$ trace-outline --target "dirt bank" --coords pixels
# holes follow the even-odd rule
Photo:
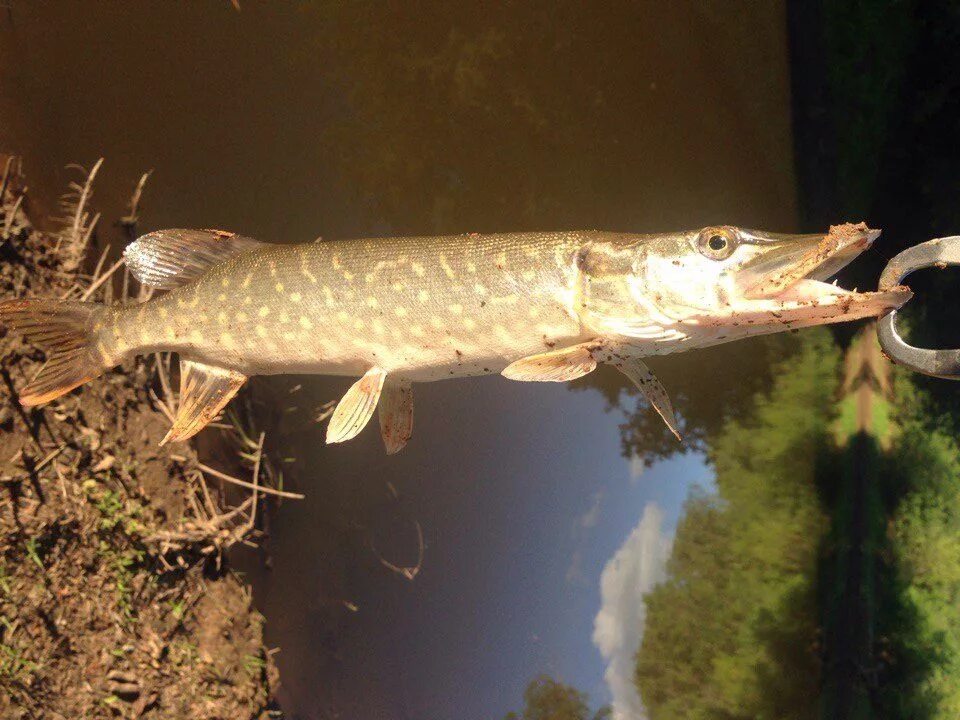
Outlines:
[[[279,718],[271,703],[277,680],[271,656],[263,643],[263,618],[252,608],[249,590],[220,561],[225,548],[252,535],[263,482],[262,438],[238,421],[224,426],[223,441],[245,447],[256,489],[237,506],[226,509],[217,470],[204,467],[185,443],[159,448],[175,398],[168,371],[161,359],[137,360],[41,409],[24,411],[14,394],[37,370],[44,354],[0,329],[0,718]],[[0,157],[2,213],[0,217],[0,297],[35,296],[122,301],[144,295],[120,270],[107,278],[111,260],[92,250],[96,221],[86,174],[79,174],[52,232],[39,231],[31,224],[17,161]],[[223,467],[218,471],[235,474],[239,468]]]

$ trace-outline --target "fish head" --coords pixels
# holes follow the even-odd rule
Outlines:
[[[878,316],[903,305],[912,295],[905,286],[881,292],[851,292],[825,281],[871,245],[880,233],[862,223],[833,226],[827,234],[790,235],[742,229],[730,226],[714,226],[695,231],[642,237],[605,248],[592,248],[593,261],[580,263],[587,280],[581,282],[585,322],[602,333],[666,343],[672,341],[702,346],[758,334]]]

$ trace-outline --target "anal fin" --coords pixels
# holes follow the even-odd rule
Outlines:
[[[245,382],[247,377],[239,372],[181,358],[180,398],[176,416],[173,425],[161,443],[186,440],[196,434],[214,419]]]
[[[521,358],[507,366],[502,372],[503,376],[512,380],[534,382],[563,382],[573,380],[592,372],[596,368],[597,362],[587,345],[577,345],[571,347]]]
[[[339,443],[353,438],[364,428],[371,418],[379,400],[386,376],[386,372],[380,368],[374,367],[350,387],[336,407],[330,419],[326,435],[326,443]]]
[[[679,425],[668,394],[661,382],[631,347],[623,345],[601,345],[592,352],[598,362],[610,365],[616,368],[634,383],[650,404],[662,418],[670,430],[678,440],[682,441]]]
[[[404,447],[412,435],[413,427],[413,396],[412,387],[409,381],[387,378],[383,386],[379,404],[378,412],[382,438],[388,455],[396,454]]]

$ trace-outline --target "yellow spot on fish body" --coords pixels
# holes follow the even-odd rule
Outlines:
[[[345,311],[342,310],[337,312],[337,318],[342,321],[345,322],[350,319],[349,318],[349,314]]]
[[[307,330],[311,330],[314,326],[312,321],[306,316],[302,316],[299,318],[299,322],[302,327]]]
[[[424,303],[428,302],[429,298],[429,293],[425,290],[422,289],[418,291],[418,298],[419,302]]]
[[[471,317],[466,317],[463,321],[464,328],[469,331],[473,331],[476,327],[476,323]]]
[[[477,269],[475,263],[471,262],[468,261],[466,265],[467,267],[468,272],[472,273],[476,273]]]
[[[339,270],[341,268],[341,264],[339,258],[335,253],[331,258],[331,262],[334,268],[335,269]]]
[[[438,330],[443,328],[443,323],[439,317],[434,316],[430,320],[431,326]]]
[[[230,279],[226,277],[224,277],[221,281],[221,286],[225,288],[230,286]]]
[[[252,296],[247,295],[243,300],[244,304],[252,304],[253,299]]]
[[[385,331],[385,327],[379,318],[375,318],[372,322],[372,326],[374,330],[378,335],[382,335]]]
[[[522,279],[527,282],[532,281],[536,277],[536,273],[531,270],[526,270],[521,273]]]
[[[177,304],[178,308],[186,308],[188,305],[187,301],[183,298],[177,298]]]
[[[302,270],[302,273],[309,279],[312,284],[317,284],[318,281],[315,275],[308,269],[305,266]]]
[[[301,301],[302,297],[301,293],[297,292],[292,292],[289,297],[290,301],[294,303],[298,303]]]
[[[439,262],[441,266],[448,279],[453,279],[456,277],[455,273],[453,269],[448,262],[445,254],[441,253],[439,256]]]
[[[289,317],[286,311],[281,311],[279,315],[279,321],[281,324],[285,324],[289,322]]]
[[[251,283],[253,275],[251,272],[250,274],[246,275],[241,285],[242,289],[247,289]]]
[[[511,343],[515,340],[506,329],[503,325],[498,324],[494,326],[494,332],[500,341],[506,343]]]
[[[222,324],[226,324],[227,320],[227,316],[226,312],[220,311],[217,316],[218,322]]]
[[[425,333],[422,327],[418,325],[414,325],[410,327],[410,332],[416,337],[424,337]]]
[[[375,308],[378,306],[378,302],[376,298],[372,296],[368,296],[366,299],[366,304],[371,308]]]
[[[229,333],[223,333],[220,337],[220,342],[226,347],[231,349],[234,345],[234,340],[233,336]]]
[[[415,274],[420,277],[423,277],[425,273],[425,269],[420,263],[416,262],[412,262],[411,267]]]
[[[462,314],[463,310],[463,306],[459,304],[453,304],[448,307],[451,313],[458,315]]]
[[[164,319],[168,317],[169,314],[167,309],[163,307],[159,307],[159,314],[160,318]]]
[[[476,294],[483,296],[488,292],[486,287],[480,283],[475,283],[474,288]]]
[[[351,282],[354,278],[354,274],[348,271],[344,270],[343,272],[343,276],[344,278],[347,282]]]
[[[173,340],[176,338],[176,334],[175,329],[171,326],[167,326],[165,329],[165,334],[168,340]]]
[[[531,307],[528,312],[530,318],[535,318],[539,316],[540,312],[539,308],[533,307]]]
[[[507,264],[507,260],[505,252],[501,251],[496,258],[496,263],[499,269],[504,269]]]
[[[335,304],[335,299],[331,290],[328,286],[324,286],[323,291],[325,298],[326,305],[329,307],[333,307]]]
[[[270,261],[269,264],[269,272],[271,277],[275,277],[277,273],[276,263],[274,261]]]
[[[283,292],[284,288],[284,287],[283,283],[276,283],[275,288],[276,292],[281,293]]]
[[[218,295],[218,300],[219,302],[223,302],[226,301],[226,295],[221,293],[221,294]]]
[[[400,318],[404,317],[408,314],[406,308],[401,306],[399,306],[394,309],[395,314]]]
[[[267,333],[266,328],[262,325],[256,325],[255,330],[258,337],[262,338],[266,337]]]
[[[271,311],[269,307],[267,306],[261,306],[258,311],[258,315],[261,317],[266,317]]]
[[[400,282],[394,282],[392,285],[393,290],[398,293],[403,291],[406,287]]]
[[[238,312],[236,315],[236,321],[239,323],[243,323],[247,321],[248,320],[248,316],[243,312]]]
[[[354,328],[357,330],[362,330],[364,327],[364,322],[360,319],[355,319],[354,322]]]

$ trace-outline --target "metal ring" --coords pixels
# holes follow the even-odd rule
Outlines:
[[[960,379],[960,349],[944,349],[934,350],[914,347],[903,340],[897,331],[895,325],[896,309],[878,320],[877,332],[882,351],[893,361],[920,373],[946,379]],[[900,284],[905,277],[919,269],[960,265],[960,236],[952,236],[928,241],[907,249],[895,256],[886,266],[879,281],[879,290],[884,291]]]

